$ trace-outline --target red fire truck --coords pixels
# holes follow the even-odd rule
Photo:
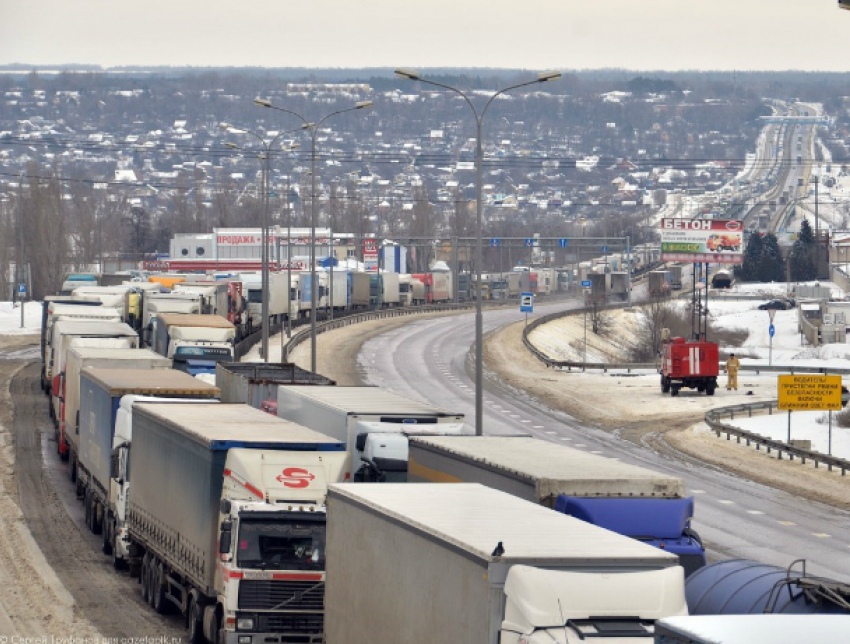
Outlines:
[[[710,396],[714,395],[717,384],[717,377],[719,373],[719,357],[718,344],[705,341],[689,341],[681,337],[676,337],[664,341],[662,350],[661,377],[661,387],[662,393],[669,393],[673,396],[678,395],[680,389],[684,387],[698,390]]]

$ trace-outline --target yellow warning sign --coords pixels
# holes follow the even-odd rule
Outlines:
[[[841,391],[842,383],[841,375],[778,375],[778,408],[782,410],[827,410],[838,411],[842,409]]]

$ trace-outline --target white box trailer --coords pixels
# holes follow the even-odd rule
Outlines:
[[[381,272],[380,275],[382,283],[382,299],[383,305],[392,307],[399,306],[400,302],[400,287],[399,274],[391,272]]]
[[[463,434],[464,416],[375,387],[345,387],[283,386],[277,388],[277,412],[278,416],[324,433],[346,443],[351,457],[351,479],[357,481],[407,480],[408,434]]]
[[[347,644],[449,642],[468,644],[574,644],[589,636],[595,644],[638,644],[649,641],[655,619],[687,614],[683,572],[673,555],[479,484],[424,484],[332,485],[328,497],[328,521],[327,642]]]
[[[332,302],[328,299],[328,307],[333,306],[334,310],[340,310],[349,308],[350,304],[350,284],[349,271],[342,269],[333,268],[335,270],[326,269],[329,284],[328,291],[332,296]]]
[[[64,461],[67,459],[69,444],[76,449],[79,423],[77,418],[80,405],[80,372],[87,367],[147,369],[170,369],[172,364],[171,359],[163,357],[149,349],[82,347],[75,346],[68,350],[65,371],[61,383],[61,395],[58,408],[54,407],[54,412],[58,420],[57,448]]]

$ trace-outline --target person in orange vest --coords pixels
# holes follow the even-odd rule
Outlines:
[[[725,370],[727,374],[727,390],[738,390],[737,376],[740,365],[740,361],[733,352],[727,360],[725,364]]]

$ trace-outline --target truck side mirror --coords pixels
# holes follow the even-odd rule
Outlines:
[[[228,554],[230,551],[232,539],[232,521],[224,521],[221,525],[221,529],[219,545],[219,554]]]
[[[355,445],[356,449],[361,452],[365,450],[368,433],[364,432],[357,435]]]
[[[231,511],[231,504],[230,500],[226,499],[222,499],[220,505],[220,510],[221,514],[229,515]]]

